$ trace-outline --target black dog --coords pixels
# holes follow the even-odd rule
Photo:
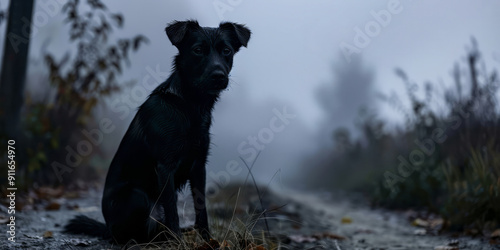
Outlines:
[[[196,21],[175,21],[166,27],[166,33],[172,44],[178,48],[179,54],[175,57],[173,73],[167,80],[156,88],[141,106],[126,133],[112,162],[107,175],[102,202],[102,210],[106,225],[84,216],[78,216],[70,221],[65,227],[65,232],[113,238],[117,243],[125,243],[131,239],[141,242],[152,241],[163,229],[180,236],[179,221],[176,204],[178,190],[189,181],[194,201],[196,214],[195,226],[206,240],[210,238],[205,203],[205,184],[206,172],[205,167],[210,142],[209,133],[212,117],[211,112],[222,90],[226,89],[234,55],[242,46],[247,46],[251,33],[244,25],[227,22],[221,23],[218,28],[200,27]]]

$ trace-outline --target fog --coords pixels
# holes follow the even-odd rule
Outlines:
[[[149,43],[131,56],[130,65],[121,77],[122,81],[135,80],[135,84],[124,87],[121,93],[104,100],[95,111],[96,118],[110,117],[119,128],[106,136],[103,151],[107,152],[104,162],[110,161],[136,109],[147,96],[132,92],[135,86],[148,91],[167,78],[176,49],[172,46],[164,32],[165,25],[174,20],[197,19],[202,26],[216,26],[223,20],[246,24],[253,32],[247,48],[242,48],[235,57],[230,86],[222,95],[215,109],[212,131],[212,145],[208,168],[208,178],[220,183],[245,178],[247,171],[241,159],[250,164],[256,159],[252,172],[260,182],[268,183],[275,174],[274,184],[293,175],[300,169],[308,167],[302,158],[323,147],[331,147],[332,130],[341,126],[352,129],[359,109],[364,106],[377,111],[379,115],[395,124],[402,122],[402,116],[376,98],[377,94],[404,93],[404,85],[394,73],[396,67],[403,68],[415,82],[422,83],[427,81],[444,82],[450,78],[451,67],[473,35],[477,39],[485,60],[489,64],[497,65],[500,61],[500,35],[498,31],[500,2],[491,0],[479,3],[465,0],[427,1],[313,1],[222,1],[110,1],[106,3],[112,11],[122,13],[125,19],[125,28],[114,33],[115,38],[141,34],[149,38]],[[47,74],[40,58],[41,51],[46,50],[60,57],[71,50],[62,16],[57,14],[44,21],[40,20],[32,37],[27,92],[40,91],[36,79]],[[371,30],[373,36],[366,37],[361,47],[356,45],[357,28],[366,33],[366,27],[377,21],[376,15],[382,11],[390,13],[390,17],[378,25],[379,30]],[[46,4],[59,1],[42,0],[36,2],[35,14],[45,12]],[[130,112],[123,114],[112,110],[113,103],[127,106]],[[228,172],[225,167],[236,162],[241,169],[238,173]],[[251,146],[252,137],[259,142],[259,146]],[[355,52],[345,52],[348,44]],[[0,1],[0,7],[5,8],[7,1]],[[283,119],[283,113],[289,113],[289,119]],[[280,128],[273,131],[271,122]]]

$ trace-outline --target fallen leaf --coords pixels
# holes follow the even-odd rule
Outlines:
[[[79,206],[78,204],[67,204],[67,206],[66,207],[71,210],[76,210],[80,207]]]
[[[317,237],[318,239],[325,238],[340,240],[345,240],[346,238],[346,237],[339,235],[328,232],[324,232],[326,233],[318,234],[313,235],[313,237]]]
[[[465,234],[471,236],[477,236],[481,234],[481,232],[479,230],[475,229],[467,229],[466,231],[465,229]]]
[[[22,199],[22,198],[20,199],[16,197],[16,202],[15,206],[16,210],[20,211],[24,209],[24,208],[27,204],[32,203],[32,202],[26,199]]]
[[[45,231],[43,235],[43,238],[52,238],[53,236],[53,235],[52,231]]]
[[[221,248],[230,248],[231,246],[225,239],[220,245]]]
[[[352,221],[352,218],[346,216],[341,218],[341,223],[344,224],[348,224],[352,223],[353,219]]]
[[[419,218],[418,218],[416,219],[412,222],[413,227],[414,226],[423,227],[427,227],[429,226],[429,222]]]
[[[218,248],[220,247],[220,243],[216,240],[212,239],[209,240],[209,245],[213,248]]]
[[[250,250],[267,250],[262,246],[261,245],[254,247],[250,248]]]
[[[72,192],[65,192],[63,196],[64,197],[68,199],[72,199],[81,197],[80,196],[79,193],[75,191],[70,191]]]
[[[59,188],[45,187],[41,187],[37,189],[34,190],[36,194],[37,194],[39,198],[43,199],[58,198],[62,196],[64,192],[64,188],[61,186],[57,187]]]
[[[220,247],[220,243],[217,241],[213,239],[209,239],[211,240],[208,242],[203,243],[202,245],[196,248],[196,250],[206,250],[219,249]]]
[[[429,221],[429,223],[430,227],[434,229],[439,228],[441,228],[444,222],[445,221],[441,218],[437,219],[434,219]]]
[[[500,238],[500,229],[496,229],[496,230],[492,232],[490,237],[493,239],[495,239]]]
[[[61,204],[57,202],[52,202],[44,208],[47,210],[59,210],[61,206]]]

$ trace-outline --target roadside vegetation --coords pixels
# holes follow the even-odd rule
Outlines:
[[[329,189],[344,188],[365,193],[375,205],[393,208],[416,209],[427,213],[440,215],[444,219],[440,230],[474,230],[478,232],[498,228],[500,221],[500,121],[498,98],[499,81],[497,71],[487,67],[476,42],[473,38],[467,49],[465,60],[455,64],[452,70],[451,84],[430,82],[423,84],[413,82],[408,74],[401,69],[396,69],[396,74],[406,86],[408,105],[404,105],[403,99],[398,96],[381,96],[382,100],[400,113],[405,119],[404,124],[394,129],[387,129],[388,123],[377,116],[376,112],[365,109],[360,111],[357,128],[360,135],[353,140],[348,129],[338,128],[332,133],[335,147],[313,156],[316,168],[313,172],[318,175],[310,178],[315,186]],[[327,180],[322,177],[327,175],[332,177]]]

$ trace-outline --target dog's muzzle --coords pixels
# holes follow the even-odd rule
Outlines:
[[[218,90],[222,90],[228,87],[228,75],[226,74],[221,70],[217,70],[212,73],[210,79],[211,81],[211,85],[212,89]]]

